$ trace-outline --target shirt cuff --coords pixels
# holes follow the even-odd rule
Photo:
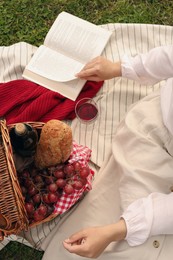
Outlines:
[[[148,238],[149,237],[153,219],[153,213],[152,200],[150,196],[146,197],[148,198],[143,198],[136,201],[131,204],[123,214],[121,217],[125,220],[127,228],[127,234],[125,240],[127,240],[128,244],[131,246],[136,246],[141,244],[145,242]]]
[[[139,84],[144,85],[153,85],[157,83],[158,83],[159,80],[152,75],[150,70],[150,72],[149,72],[146,70],[147,68],[146,64],[144,67],[145,55],[143,55],[139,54],[134,57],[130,57],[126,55],[123,56],[121,60],[121,65],[122,77],[130,79],[138,82]]]
[[[140,80],[140,79],[136,73],[132,65],[132,59],[134,58],[131,58],[126,55],[124,55],[121,60],[121,67],[122,77],[129,79],[134,80],[139,82]]]
[[[139,245],[143,243],[151,236],[160,235],[164,234],[165,235],[173,235],[173,193],[166,194],[156,193],[151,193],[148,197],[140,199],[132,203],[123,214],[121,217],[125,220],[127,228],[127,234],[125,239],[130,246],[135,246]]]

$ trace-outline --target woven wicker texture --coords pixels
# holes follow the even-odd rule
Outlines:
[[[6,119],[0,119],[0,240],[3,240],[4,236],[7,236],[11,234],[16,234],[23,230],[27,230],[29,227],[38,225],[38,224],[46,222],[56,217],[57,214],[52,214],[40,222],[36,222],[29,225],[29,223],[24,205],[24,200],[18,179],[14,161],[13,156],[13,152],[10,140],[9,132],[16,124],[6,125]],[[35,128],[40,129],[43,127],[44,123],[38,122],[27,122]]]

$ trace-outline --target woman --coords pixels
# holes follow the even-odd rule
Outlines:
[[[171,260],[173,252],[173,192],[173,170],[173,122],[172,117],[173,109],[172,105],[173,73],[173,46],[166,46],[153,49],[149,53],[130,57],[125,56],[121,62],[114,63],[101,57],[96,58],[85,66],[76,76],[87,79],[99,81],[121,76],[144,83],[153,84],[163,80],[162,90],[149,95],[131,107],[124,120],[120,123],[112,143],[112,147],[93,183],[93,188],[78,205],[64,215],[60,221],[55,219],[49,223],[50,233],[45,229],[46,223],[38,226],[38,227],[23,234],[25,238],[32,242],[35,235],[39,239],[40,249],[45,251],[43,260],[64,260],[96,258],[103,260],[119,260],[123,259],[134,260]]]
[[[148,53],[139,55],[133,58],[124,57],[121,62],[114,63],[101,57],[96,58],[87,64],[76,76],[84,79],[98,81],[120,76],[139,81],[141,83],[154,84],[162,80],[165,80],[161,90],[146,97],[131,108],[126,117],[120,124],[113,142],[111,159],[106,162],[102,168],[102,173],[100,177],[93,188],[98,191],[89,194],[90,198],[85,198],[81,207],[79,206],[75,215],[66,221],[67,226],[70,221],[75,221],[76,214],[80,215],[81,227],[90,222],[90,227],[77,232],[65,239],[63,243],[64,247],[70,252],[76,255],[71,255],[62,251],[58,255],[62,257],[61,259],[84,259],[78,256],[94,258],[105,259],[171,259],[173,236],[173,192],[173,176],[172,172],[173,164],[173,105],[173,46],[166,46],[153,49]],[[119,199],[115,198],[115,203],[119,202],[122,213],[119,214],[119,219],[116,223],[117,213],[114,219],[105,213],[110,220],[109,224],[103,224],[103,218],[100,222],[102,225],[95,227],[96,221],[86,220],[86,204],[92,202],[91,196],[96,196],[101,188],[100,184],[104,179],[108,170],[114,170],[114,175],[118,175],[119,185],[114,188],[119,188]],[[111,246],[110,242],[121,241],[115,244]],[[47,259],[47,251],[43,259]],[[99,208],[95,211],[104,211]],[[63,227],[61,227],[59,232],[63,231]]]

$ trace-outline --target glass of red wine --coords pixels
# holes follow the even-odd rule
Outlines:
[[[80,121],[80,122],[85,123],[90,123],[95,121],[98,116],[98,108],[96,103],[93,99],[89,98],[85,97],[87,98],[80,99],[76,104],[75,108],[75,112],[77,117]]]

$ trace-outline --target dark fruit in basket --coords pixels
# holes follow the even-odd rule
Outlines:
[[[84,167],[80,169],[79,174],[81,178],[87,178],[88,174],[89,176],[90,170],[88,167]]]
[[[48,190],[53,193],[55,193],[57,191],[58,187],[56,183],[52,183],[48,186]]]
[[[41,197],[39,193],[37,194],[35,194],[32,198],[32,199],[35,204],[39,204],[41,201]]]
[[[84,185],[83,184],[81,180],[76,180],[75,182],[74,180],[73,187],[74,189],[78,190],[82,189]]]
[[[25,199],[25,208],[28,215],[29,222],[32,223],[42,220],[50,215],[54,211],[54,207],[62,195],[63,194],[69,195],[73,194],[76,190],[80,190],[84,187],[87,182],[87,178],[90,172],[90,168],[83,166],[79,161],[71,163],[65,163],[40,170],[33,166],[29,169],[24,170],[23,173],[19,173],[18,176],[21,187],[22,193]]]
[[[36,222],[39,221],[43,220],[44,219],[44,215],[39,214],[38,208],[34,213],[33,217]]]
[[[54,174],[53,172],[54,175],[57,179],[62,178],[66,177],[65,176],[65,174],[63,170],[55,170]]]
[[[27,212],[29,215],[33,213],[34,213],[34,207],[33,203],[29,202],[25,204],[25,208]]]
[[[62,178],[60,178],[56,180],[56,184],[59,188],[63,188],[66,184],[66,180]]]
[[[46,215],[48,211],[48,209],[46,205],[42,204],[38,207],[37,211],[38,209],[38,214],[45,216],[46,216]]]
[[[45,193],[44,195],[43,193],[43,202],[47,204],[51,203],[50,202],[48,196],[49,195]]]
[[[74,189],[72,185],[70,184],[66,184],[64,188],[64,192],[68,194],[72,194],[74,191]]]
[[[77,172],[79,172],[82,167],[80,162],[77,161],[73,163],[74,170]]]
[[[28,189],[28,194],[31,196],[35,196],[33,195],[37,194],[38,191],[36,187],[31,185]]]
[[[52,203],[56,203],[57,202],[59,197],[58,194],[50,192],[48,195],[49,202]]]
[[[68,176],[72,176],[76,173],[75,172],[74,168],[72,164],[67,164],[66,166],[65,164],[64,170],[65,174],[67,174]]]

